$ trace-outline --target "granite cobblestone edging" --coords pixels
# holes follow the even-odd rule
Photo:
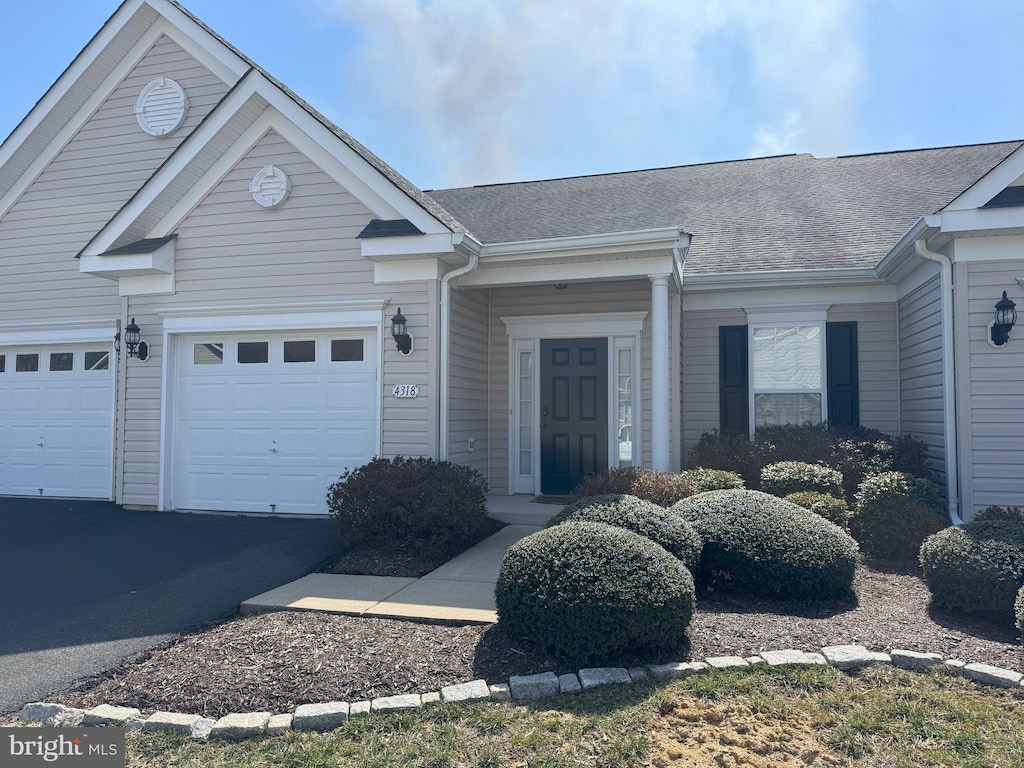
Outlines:
[[[681,679],[716,669],[748,669],[757,667],[808,666],[829,666],[846,672],[881,663],[909,671],[926,671],[939,665],[979,685],[1001,688],[1024,687],[1024,675],[1016,671],[982,663],[970,663],[936,654],[894,648],[887,653],[871,651],[860,645],[827,646],[814,653],[793,649],[766,651],[751,657],[725,656],[711,657],[704,661],[666,663],[634,668],[588,668],[558,676],[552,672],[512,677],[506,682],[493,684],[481,679],[449,686],[427,693],[397,695],[356,702],[328,702],[300,705],[291,713],[250,712],[229,714],[216,720],[198,715],[157,711],[143,719],[139,709],[102,704],[87,710],[46,702],[27,703],[21,710],[20,720],[49,726],[108,725],[122,724],[130,731],[175,731],[203,741],[218,739],[238,740],[260,735],[279,736],[291,731],[324,732],[338,727],[352,719],[375,712],[405,711],[440,702],[462,703],[481,702],[527,702],[566,693],[576,694],[602,685],[627,684],[647,679],[660,680]]]

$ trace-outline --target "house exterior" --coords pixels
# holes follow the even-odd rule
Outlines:
[[[1024,296],[1024,150],[1015,142],[834,158],[797,155],[425,193],[171,0],[126,0],[0,148],[0,495],[110,499],[129,508],[319,514],[329,482],[375,456],[424,455],[460,462],[484,472],[493,494],[564,494],[585,473],[628,464],[678,471],[690,446],[708,429],[751,431],[761,424],[824,419],[921,436],[947,489],[954,521],[992,503],[1011,504],[1024,500],[1024,339],[992,345],[989,325],[996,300]],[[406,319],[411,346],[400,351],[390,330],[396,314]],[[136,326],[147,349],[141,357],[128,334]]]

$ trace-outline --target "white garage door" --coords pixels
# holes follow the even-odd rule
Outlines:
[[[366,463],[377,453],[378,411],[375,332],[369,330],[306,333],[226,335],[183,338],[179,343],[176,418],[175,506],[179,509],[317,514],[326,513],[326,489],[344,470]]]
[[[112,495],[114,372],[110,345],[101,344],[41,345],[30,347],[0,348],[0,494],[5,495],[111,499]]]

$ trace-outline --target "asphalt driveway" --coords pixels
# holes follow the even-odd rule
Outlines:
[[[335,552],[338,537],[330,520],[273,518],[126,511],[108,502],[0,498],[0,715],[67,689],[77,679],[98,673],[208,621],[233,614],[243,600],[307,574]]]

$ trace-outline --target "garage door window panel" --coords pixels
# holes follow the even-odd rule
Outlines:
[[[283,342],[283,359],[285,363],[311,363],[316,361],[316,340],[294,340]]]
[[[39,355],[34,353],[32,354],[18,354],[16,357],[16,372],[37,372],[39,364]]]
[[[84,367],[86,371],[100,371],[109,369],[109,352],[103,351],[88,351],[84,353]]]
[[[193,345],[193,363],[196,365],[221,365],[224,361],[224,342],[201,342]]]
[[[58,372],[73,371],[74,367],[74,357],[73,353],[67,352],[58,352],[49,354],[49,370],[52,372]]]
[[[237,349],[237,360],[239,364],[265,364],[269,362],[269,341],[256,341],[254,342],[238,342]]]
[[[363,339],[331,339],[331,362],[362,362],[364,359],[364,343]]]

